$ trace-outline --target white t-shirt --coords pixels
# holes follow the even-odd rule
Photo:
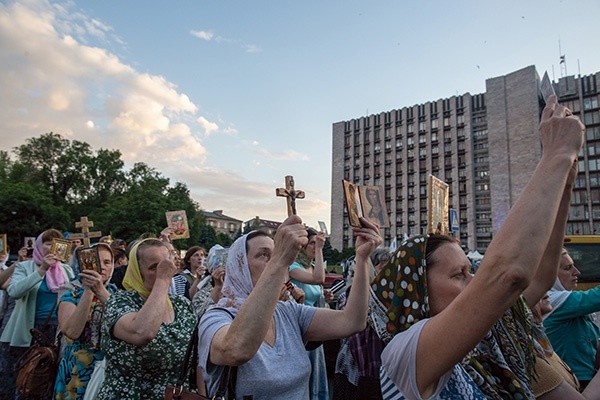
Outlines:
[[[425,319],[416,323],[407,330],[396,335],[384,349],[382,355],[382,367],[380,372],[382,393],[385,400],[399,400],[403,399],[416,400],[423,398],[419,392],[416,381],[416,356],[418,340],[422,329],[429,319]],[[450,371],[440,377],[435,391],[429,399],[485,399],[484,395],[460,364],[456,364]]]

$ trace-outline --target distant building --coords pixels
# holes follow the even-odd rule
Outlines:
[[[257,216],[249,221],[244,222],[244,232],[249,232],[253,230],[261,230],[267,232],[269,235],[274,236],[278,228],[281,224],[281,222],[272,221],[263,219],[261,219]]]
[[[354,245],[344,202],[342,178],[361,185],[383,185],[391,227],[381,231],[387,244],[396,237],[425,233],[427,225],[427,177],[432,174],[450,184],[450,207],[458,210],[460,230],[455,236],[459,237],[463,247],[484,252],[527,182],[542,153],[538,129],[542,106],[538,88],[540,78],[534,66],[530,66],[503,76],[486,79],[486,93],[459,95],[333,124],[332,141],[332,191],[330,240],[334,248],[342,249]],[[587,76],[567,76],[552,84],[560,102],[572,110],[586,126],[586,142],[579,157],[579,173],[573,192],[567,227],[567,234],[600,234],[600,121],[599,94],[600,72]]]
[[[207,225],[211,226],[215,229],[216,233],[223,233],[233,238],[241,231],[242,227],[242,221],[225,215],[223,214],[223,210],[215,210],[211,212],[203,211],[205,216]]]

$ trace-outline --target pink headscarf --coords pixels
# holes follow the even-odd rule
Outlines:
[[[53,293],[57,293],[60,287],[65,284],[65,279],[60,260],[51,264],[45,275],[46,283],[49,290]],[[44,257],[42,237],[43,233],[36,238],[33,253],[33,260],[38,266],[42,265]]]

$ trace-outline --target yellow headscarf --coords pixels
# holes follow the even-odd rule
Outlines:
[[[154,238],[148,238],[139,241],[134,245],[130,251],[128,265],[122,284],[126,290],[133,290],[145,298],[148,298],[151,292],[144,285],[137,257],[138,247],[144,242],[150,240],[159,240]],[[166,301],[170,309],[172,309],[172,303],[167,295]]]

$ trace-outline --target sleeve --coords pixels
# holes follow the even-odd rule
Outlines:
[[[107,328],[106,331],[110,333],[110,336],[114,338],[113,333],[113,329],[118,320],[125,315],[134,312],[138,312],[140,308],[135,302],[132,296],[132,292],[121,292],[110,296],[106,302],[103,318],[103,325]]]
[[[18,299],[24,296],[40,282],[41,282],[43,278],[37,271],[35,267],[32,272],[28,272],[27,263],[17,263],[11,279],[11,282],[7,290],[8,294],[13,298]]]
[[[75,288],[77,289],[70,290],[64,293],[62,297],[60,299],[59,303],[64,302],[66,302],[71,303],[76,305],[78,304],[81,297],[82,291],[81,292],[79,288]]]
[[[419,392],[416,381],[416,356],[417,346],[420,334],[424,326],[430,319],[425,319],[420,321],[407,330],[396,335],[385,348],[382,353],[382,367],[387,375],[408,399],[418,399],[422,398]],[[440,377],[437,387],[431,398],[435,398],[441,391],[448,382],[454,369],[452,369]]]
[[[531,379],[532,388],[535,396],[537,398],[553,390],[559,386],[564,379],[550,364],[548,361],[536,355],[535,368],[538,378],[538,379]]]
[[[316,307],[308,306],[301,304],[295,302],[289,301],[284,303],[285,305],[297,308],[296,313],[297,311],[298,322],[300,329],[302,337],[305,335],[312,321],[314,316],[317,309]]]
[[[575,317],[583,316],[600,311],[600,285],[594,288],[586,291],[572,291],[565,302],[556,310],[560,315],[564,315],[571,319]]]
[[[289,268],[289,271],[291,271],[295,269],[302,268],[303,268],[298,262],[294,262],[294,264],[293,262]]]
[[[214,336],[218,330],[227,325],[230,325],[233,319],[225,310],[214,308],[204,313],[201,319],[198,329],[199,340],[198,347],[198,365],[203,371],[209,394],[213,395],[216,390],[216,385],[219,381],[220,377],[224,370],[224,366],[216,365],[210,362],[210,347]]]

